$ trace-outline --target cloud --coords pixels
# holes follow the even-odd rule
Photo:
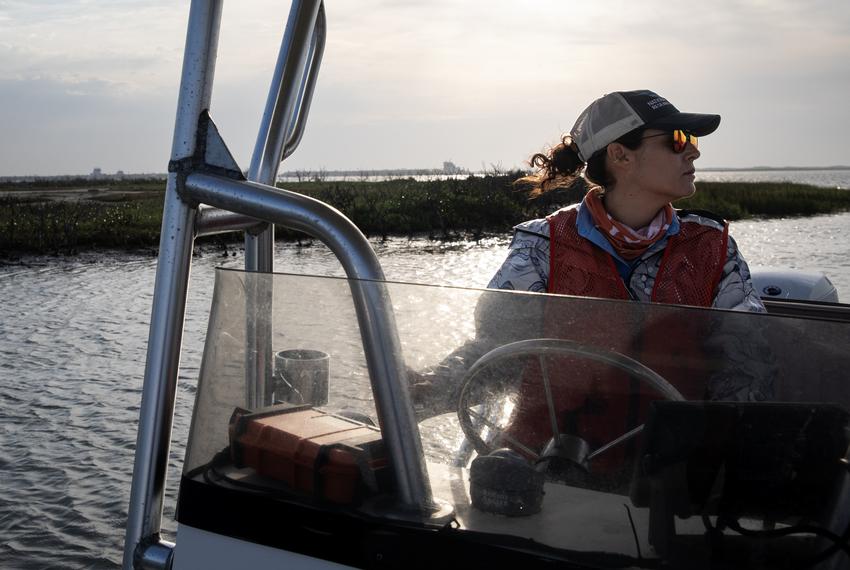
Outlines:
[[[170,126],[160,118],[174,114],[174,105],[170,98],[135,98],[127,95],[115,98],[110,83],[93,80],[72,83],[43,78],[19,80],[0,80],[0,124],[4,124],[3,135],[0,139],[0,171],[15,174],[57,174],[90,172],[94,166],[103,167],[105,171],[119,170],[149,172],[163,172],[167,163],[170,145]]]
[[[166,3],[144,3],[136,1],[88,2],[78,0],[71,2],[39,2],[37,6],[22,2],[5,2],[2,8],[0,26],[0,79],[34,79],[46,77],[62,81],[104,81],[131,91],[151,91],[173,82],[179,72],[185,23],[185,9]]]
[[[593,99],[611,90],[653,88],[686,110],[722,113],[723,127],[705,141],[702,163],[707,166],[762,164],[830,164],[850,161],[839,126],[850,124],[850,112],[842,102],[850,84],[850,4],[844,0],[815,0],[805,3],[782,0],[721,0],[711,3],[609,0],[581,4],[552,0],[521,3],[510,0],[428,1],[363,0],[327,4],[328,42],[305,138],[284,168],[369,168],[435,166],[447,158],[473,169],[483,164],[517,165],[569,129],[578,113]],[[75,171],[87,171],[95,162],[107,169],[106,155],[118,168],[163,170],[173,125],[188,11],[186,3],[128,1],[0,2],[0,103],[19,107],[0,109],[0,120],[16,142],[4,142],[0,174],[36,171],[46,167],[37,143],[45,141],[27,132],[49,133],[49,143],[80,155]],[[241,166],[248,165],[289,7],[270,1],[225,5],[211,111]],[[71,165],[69,153],[57,150],[57,164]],[[751,132],[766,134],[753,145]],[[124,161],[115,152],[126,148]]]

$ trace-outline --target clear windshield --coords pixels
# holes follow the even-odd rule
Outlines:
[[[452,505],[457,532],[483,533],[602,565],[647,559],[704,560],[728,557],[734,564],[770,568],[785,557],[805,562],[835,554],[833,545],[848,527],[847,472],[850,326],[839,322],[572,297],[388,283],[407,372],[399,381],[411,389],[434,497]],[[249,481],[252,493],[265,485],[307,502],[318,498],[380,516],[393,492],[378,429],[367,426],[378,419],[349,285],[346,279],[220,270],[218,274],[184,472],[211,483]],[[268,332],[270,351],[257,344],[257,330]],[[257,370],[266,370],[265,387],[257,391]],[[348,469],[332,490],[326,480]]]

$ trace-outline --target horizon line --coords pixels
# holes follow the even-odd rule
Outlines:
[[[299,174],[303,176],[318,173],[325,175],[343,174],[348,175],[379,174],[383,175],[396,173],[400,175],[417,173],[431,175],[444,175],[455,176],[467,174],[478,174],[491,172],[486,169],[472,170],[458,167],[456,171],[452,172],[437,168],[384,168],[362,169],[344,169],[332,170],[320,167],[315,169],[303,169],[289,170],[279,173],[276,177],[295,177]],[[6,174],[0,175],[0,180],[19,179],[83,178],[112,178],[117,176],[134,177],[167,177],[168,172],[138,172],[116,171],[111,173],[106,172],[94,173],[38,174]],[[697,168],[697,172],[736,171],[785,171],[850,170],[850,165],[808,166],[766,166],[761,165],[744,167],[709,167]],[[517,171],[526,171],[519,168],[498,168],[494,172],[506,174]]]

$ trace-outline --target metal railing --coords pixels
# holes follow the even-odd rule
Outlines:
[[[322,0],[294,0],[289,15],[247,181],[233,168],[207,165],[208,143],[219,135],[208,118],[216,59],[222,0],[193,0],[191,5],[163,217],[123,561],[123,568],[170,568],[174,545],[160,539],[161,522],[192,250],[195,236],[238,230],[246,230],[246,270],[272,270],[273,223],[300,230],[320,239],[338,256],[349,278],[382,430],[397,480],[398,499],[404,506],[425,511],[433,504],[418,431],[404,377],[404,368],[391,305],[384,286],[382,269],[367,239],[344,215],[320,201],[272,187],[282,159],[294,152],[303,134],[325,44],[326,22]],[[270,363],[270,330],[266,322],[249,339],[257,355],[253,369],[259,402]],[[220,146],[217,157],[229,158],[226,147]]]

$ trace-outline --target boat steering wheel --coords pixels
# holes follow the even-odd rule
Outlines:
[[[544,357],[554,355],[566,355],[582,357],[618,368],[649,385],[667,400],[684,401],[680,392],[661,376],[646,366],[613,350],[601,349],[562,339],[539,338],[518,341],[503,345],[488,352],[475,362],[464,377],[458,404],[458,416],[462,430],[479,455],[485,455],[506,444],[527,455],[534,461],[542,459],[546,452],[528,447],[483,415],[471,409],[473,404],[469,401],[479,380],[482,371],[505,361],[531,355],[538,355],[541,374],[553,439],[549,442],[556,447],[562,444],[572,448],[573,460],[583,464],[607,450],[637,435],[643,428],[643,423],[592,451],[588,449],[578,450],[577,446],[586,445],[582,440],[561,434],[558,425],[556,410]],[[485,441],[480,432],[484,426],[489,428],[495,436],[489,438],[490,442]]]

